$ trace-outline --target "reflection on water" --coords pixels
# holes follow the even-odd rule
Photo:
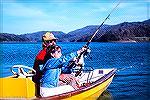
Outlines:
[[[107,90],[105,90],[98,98],[97,100],[113,100],[112,94]]]

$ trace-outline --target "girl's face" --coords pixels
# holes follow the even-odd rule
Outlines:
[[[54,58],[60,58],[62,55],[60,47],[57,51],[56,50],[54,54],[53,52]]]

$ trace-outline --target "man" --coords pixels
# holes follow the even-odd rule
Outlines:
[[[42,65],[46,62],[44,60],[46,53],[47,47],[53,46],[57,44],[56,43],[57,38],[50,32],[46,32],[42,37],[42,43],[43,41],[42,45],[43,49],[37,54],[34,64],[33,69],[37,70],[36,71],[36,75],[34,76],[33,77],[33,82],[35,82],[36,86],[37,91],[36,89],[36,95],[37,97],[40,96],[40,80],[42,76],[42,74],[40,70],[40,67],[38,67]]]
[[[50,48],[55,46],[56,45],[56,41],[57,39],[51,32],[47,32],[42,36],[42,40],[43,44],[42,42],[43,49],[37,54],[34,64],[33,68],[36,70],[36,74],[37,75],[33,76],[33,82],[35,82],[36,86],[36,94],[35,94],[38,98],[40,95],[40,79],[41,79],[43,74],[40,70],[40,66],[42,66],[47,62],[45,61],[49,59],[45,59],[46,57],[47,48]],[[71,79],[74,79],[74,77],[71,73],[71,70],[68,70],[66,71],[66,69],[64,68],[61,69],[63,70],[59,78],[60,82],[59,83],[60,85],[71,84],[67,81],[74,81]],[[68,71],[69,71],[69,73],[67,72]]]

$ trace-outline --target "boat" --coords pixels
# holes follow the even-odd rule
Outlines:
[[[35,84],[32,80],[32,78],[33,74],[30,74],[23,70],[23,68],[27,68],[29,67],[22,65],[16,65],[13,67],[18,67],[18,69],[17,69],[19,74],[15,74],[17,73],[12,70],[12,71],[15,75],[7,77],[1,78],[0,79],[0,99],[24,99],[43,100],[58,100],[62,99],[67,100],[74,100],[78,99],[83,100],[95,100],[105,91],[112,81],[114,76],[116,72],[116,68],[102,69],[84,70],[82,72],[77,78],[79,79],[81,85],[79,89],[75,90],[72,86],[68,85],[61,86],[53,88],[52,89],[53,94],[51,96],[45,97],[36,97],[35,94],[36,89]],[[28,68],[31,70],[34,71],[32,68]]]

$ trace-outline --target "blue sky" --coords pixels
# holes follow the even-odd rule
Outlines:
[[[34,0],[1,0],[1,9],[0,13],[1,17],[0,16],[1,23],[0,28],[1,26],[1,32],[6,33],[22,34],[35,32],[40,31],[61,31],[67,33],[86,26],[91,25],[100,25],[113,8],[115,7],[118,2],[118,0],[40,0],[42,1]],[[120,4],[115,11],[111,14],[110,19],[105,22],[105,24],[113,25],[118,24],[124,22],[134,22],[143,21],[149,19],[150,15],[150,0],[121,0]]]

